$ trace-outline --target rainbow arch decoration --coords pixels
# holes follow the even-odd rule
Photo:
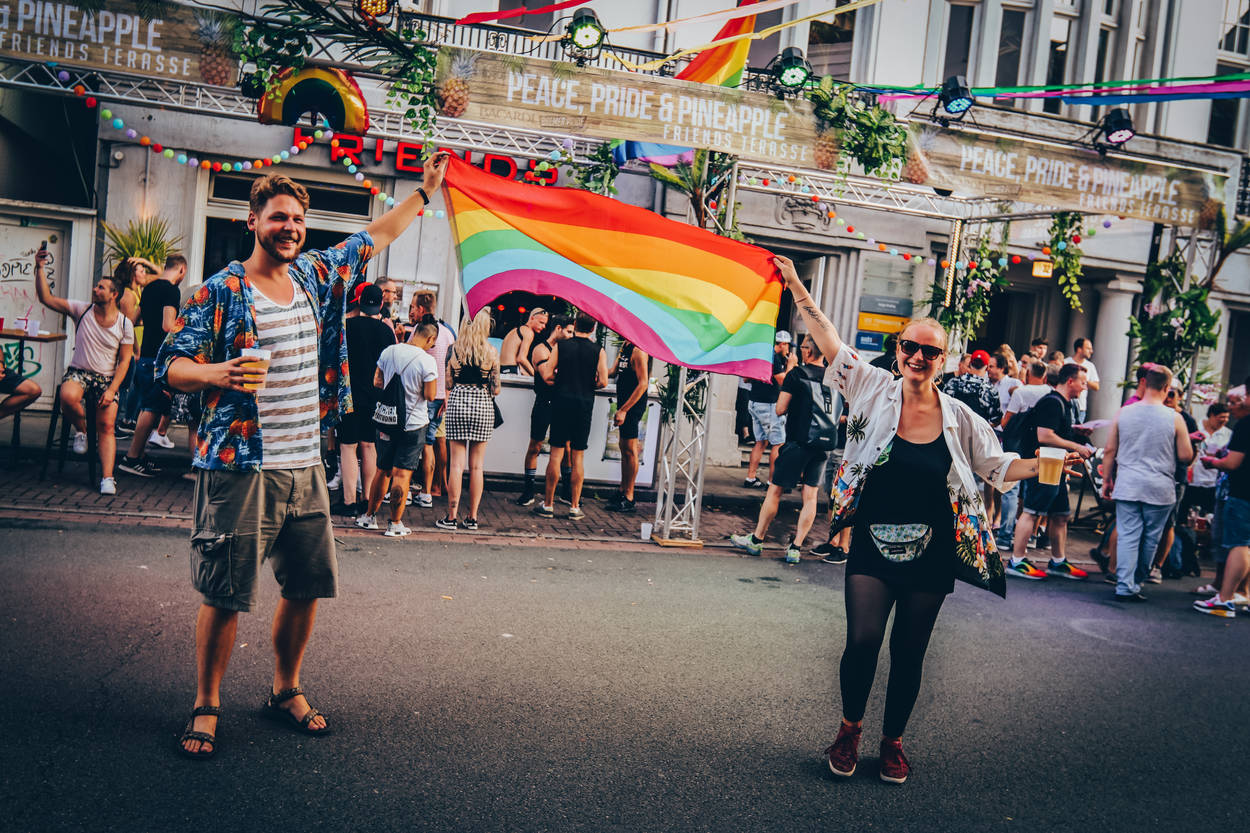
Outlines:
[[[296,72],[289,68],[279,73],[277,86],[267,92],[258,102],[258,118],[261,124],[295,125],[304,113],[313,112],[321,115],[335,131],[364,136],[369,130],[368,108],[359,85],[349,73],[336,68],[308,67]]]

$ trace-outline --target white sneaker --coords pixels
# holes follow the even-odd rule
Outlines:
[[[72,449],[75,454],[85,454],[87,451],[87,437],[85,433],[76,431],[73,440]]]
[[[403,537],[411,534],[411,529],[407,527],[400,522],[391,521],[383,534],[387,537]]]
[[[147,440],[147,444],[166,449],[174,449],[177,445],[166,436],[159,433],[154,430]]]
[[[99,491],[101,495],[116,495],[117,492],[115,478],[111,477],[106,477],[101,480],[100,483]]]
[[[367,514],[362,514],[355,519],[355,525],[360,528],[370,530],[377,530],[379,527],[374,516]]]
[[[1163,579],[1162,578],[1161,569],[1157,568],[1152,568],[1149,573],[1145,581],[1152,584],[1161,584]]]
[[[416,496],[417,505],[422,508],[432,508],[433,504],[433,497],[429,494],[421,493]]]
[[[335,475],[327,484],[327,490],[333,490],[341,488],[341,473],[337,471]]]

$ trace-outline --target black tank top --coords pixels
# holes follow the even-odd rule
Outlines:
[[[554,389],[563,396],[581,399],[593,399],[598,365],[599,347],[593,340],[579,336],[559,343],[559,356]]]
[[[546,357],[543,361],[544,364],[550,361],[550,346],[546,341],[536,341],[531,346],[527,357],[534,371],[533,380],[533,388],[537,397],[542,398],[550,398],[553,392],[554,386],[545,382],[539,369],[539,364],[535,363],[534,354],[537,347],[542,346],[547,348],[548,352]]]
[[[622,347],[617,357],[616,379],[617,403],[618,407],[631,397],[639,382],[637,375],[633,369],[631,359],[636,348],[633,344],[626,342]],[[645,407],[645,395],[635,406],[641,404]]]

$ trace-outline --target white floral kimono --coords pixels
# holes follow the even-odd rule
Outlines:
[[[990,425],[961,402],[939,391],[945,440],[953,459],[946,482],[953,515],[957,578],[1005,597],[1004,573],[975,474],[1004,492],[1007,468],[1019,455],[1003,451]],[[847,440],[845,452],[834,481],[832,499],[835,515],[833,527],[837,530],[852,524],[862,489],[871,470],[888,459],[897,430],[902,404],[902,381],[887,370],[870,365],[845,343],[826,371],[824,384],[841,392],[847,403]]]

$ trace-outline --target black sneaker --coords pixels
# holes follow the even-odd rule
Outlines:
[[[812,548],[811,553],[822,557],[822,561],[833,564],[841,564],[847,562],[847,554],[844,550],[829,543],[826,543]]]
[[[513,501],[514,505],[521,507],[526,507],[532,505],[535,499],[535,493],[532,491],[527,489]]]
[[[1105,555],[1097,546],[1090,549],[1089,554],[1098,566],[1101,572],[1108,573],[1109,561],[1109,556]]]
[[[472,531],[476,531],[478,528],[478,523],[476,519],[464,519],[459,522],[460,529]]]
[[[554,518],[554,511],[553,507],[547,506],[541,503],[532,510],[535,515],[546,518]]]
[[[626,499],[623,498],[617,507],[614,511],[624,514],[634,514],[637,512],[635,501]]]
[[[153,463],[144,458],[133,459],[127,456],[123,456],[122,460],[117,464],[117,468],[121,471],[132,475],[147,478],[153,477],[161,473],[161,469]]]
[[[744,479],[743,486],[744,488],[757,489],[765,488],[767,484],[759,480],[757,476],[752,478]]]
[[[458,526],[457,521],[446,516],[445,517],[435,522],[435,527],[446,530],[456,530]]]
[[[1127,594],[1113,593],[1114,600],[1118,602],[1125,602],[1138,603],[1147,601],[1147,597],[1138,591],[1137,593]]]
[[[625,498],[620,492],[616,492],[605,502],[605,509],[608,511],[617,512],[621,511],[621,507]]]

